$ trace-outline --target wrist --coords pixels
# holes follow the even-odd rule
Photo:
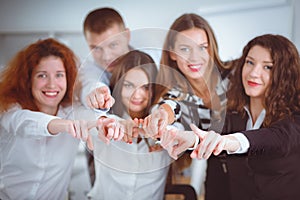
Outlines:
[[[163,109],[167,114],[168,118],[168,124],[170,124],[174,123],[175,119],[175,116],[173,111],[171,107],[167,104],[163,104],[159,106],[159,109]]]
[[[241,148],[241,144],[240,143],[234,136],[230,135],[225,135],[223,136],[226,140],[226,141],[225,145],[224,150],[231,152],[235,152],[239,150]]]
[[[159,103],[159,107],[165,109],[168,115],[168,123],[171,124],[173,123],[180,118],[181,113],[180,108],[180,106],[178,102],[174,100],[163,100],[163,101]]]

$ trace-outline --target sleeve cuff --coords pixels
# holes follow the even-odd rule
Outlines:
[[[39,129],[45,130],[43,131],[45,136],[49,136],[54,137],[58,135],[59,134],[55,135],[51,134],[48,130],[48,124],[49,124],[51,120],[56,119],[61,119],[60,117],[48,115],[44,115],[44,116],[45,117],[41,116],[38,121],[39,125]]]
[[[97,119],[99,119],[101,117],[107,117],[107,112],[111,109],[107,108],[109,109],[93,109],[93,110],[95,113]]]
[[[242,154],[247,152],[250,146],[250,144],[247,138],[244,134],[240,133],[233,133],[235,134],[230,134],[234,137],[239,141],[241,147],[236,151],[235,152],[227,151],[228,154]]]

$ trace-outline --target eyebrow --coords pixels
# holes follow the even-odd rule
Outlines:
[[[207,42],[203,42],[205,43],[197,44],[195,45],[199,46],[208,45],[210,44]],[[184,42],[180,42],[180,43],[177,44],[180,45],[190,46],[191,45]],[[196,43],[192,43],[194,44]]]
[[[246,56],[246,58],[253,60],[256,60],[254,58],[250,56]],[[268,63],[273,64],[273,61],[263,61],[263,63]]]
[[[39,71],[34,72],[36,73],[48,73],[48,71],[44,71],[43,70]],[[62,73],[66,73],[66,70],[58,70],[60,71],[56,71],[57,74],[57,72]]]
[[[133,84],[131,81],[125,80],[122,82],[126,82],[132,84]]]
[[[198,45],[209,45],[209,43],[207,42],[205,42],[200,44]]]
[[[89,45],[90,48],[94,48],[98,47],[99,48],[101,46],[93,45]]]

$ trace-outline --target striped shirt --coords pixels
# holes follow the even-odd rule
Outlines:
[[[190,130],[189,124],[193,123],[203,130],[213,130],[219,132],[222,130],[224,124],[227,99],[226,96],[226,91],[229,81],[230,80],[226,77],[223,79],[219,76],[215,90],[220,100],[221,106],[221,110],[216,111],[209,108],[205,106],[203,100],[199,97],[193,94],[189,93],[185,93],[179,88],[175,86],[166,93],[163,97],[163,101],[170,100],[176,100],[179,105],[180,109],[180,115],[177,120],[184,126],[185,130]]]

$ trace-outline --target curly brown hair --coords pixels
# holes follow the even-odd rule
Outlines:
[[[52,38],[48,38],[50,39],[40,40],[26,47],[17,53],[14,58],[10,61],[6,67],[2,72],[0,76],[0,113],[5,111],[15,104],[19,104],[23,109],[28,109],[34,111],[39,111],[35,103],[34,98],[31,91],[32,83],[31,79],[33,70],[39,63],[42,59],[49,56],[53,56],[57,57],[61,59],[64,65],[66,71],[67,79],[67,90],[65,95],[61,103],[64,106],[72,104],[74,86],[77,74],[77,66],[78,62],[77,58],[73,52],[68,47]]]
[[[245,115],[244,108],[245,105],[249,105],[250,98],[245,93],[242,82],[242,70],[245,63],[245,60],[251,48],[258,45],[268,50],[273,61],[273,67],[271,73],[270,85],[267,89],[263,104],[266,111],[266,116],[263,125],[267,127],[285,117],[291,117],[292,113],[300,110],[300,62],[299,53],[293,43],[286,38],[280,35],[266,34],[254,38],[244,47],[242,55],[236,62],[236,70],[231,80],[227,96],[228,98],[228,111],[236,111]]]

